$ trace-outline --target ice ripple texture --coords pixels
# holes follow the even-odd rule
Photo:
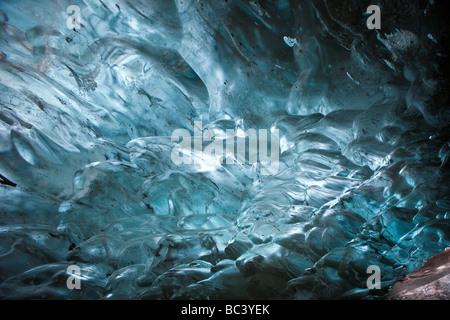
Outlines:
[[[449,31],[440,1],[379,1],[383,8],[382,31],[366,29],[368,1],[192,1],[188,0],[146,1],[2,1],[0,5],[0,53],[0,298],[9,299],[293,299],[378,298],[387,293],[393,283],[450,245],[449,157],[450,153],[447,68]],[[277,174],[262,176],[254,165],[176,166],[171,159],[171,132],[182,127],[192,132],[194,120],[220,135],[228,129],[278,129],[280,133],[280,167]],[[66,288],[68,265],[81,267],[81,291]],[[367,289],[368,266],[380,266],[382,290]],[[71,5],[81,8],[81,29],[67,29],[67,8]]]

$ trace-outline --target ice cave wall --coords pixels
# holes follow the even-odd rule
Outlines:
[[[449,179],[448,42],[449,30],[443,1],[378,1],[382,9],[382,30],[368,30],[366,25],[368,1],[237,1],[136,1],[1,1],[0,6],[0,175],[0,298],[136,299],[323,298],[377,298],[386,294],[394,282],[449,246]],[[277,129],[280,133],[280,169],[270,176],[260,175],[260,165],[225,164],[175,165],[171,159],[173,130],[185,129],[193,133],[196,120],[217,137],[226,136],[226,130]],[[81,267],[82,290],[69,290],[66,285],[68,265]],[[382,290],[369,290],[366,284],[370,264],[381,268]],[[67,28],[69,5],[80,7],[81,28]],[[285,37],[296,40],[294,45],[285,42]]]

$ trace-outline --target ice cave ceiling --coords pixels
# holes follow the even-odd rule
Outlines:
[[[40,1],[0,0],[0,299],[291,299],[380,298],[387,294],[395,282],[450,246],[450,205],[449,174],[450,140],[448,82],[449,27],[445,1],[293,0],[210,0],[67,0]],[[273,134],[279,143],[275,169],[267,172],[260,145],[252,149],[250,132]],[[203,150],[212,141],[223,146],[230,131],[236,134],[222,158],[198,156],[196,146]],[[366,8],[375,4],[381,8],[381,29],[368,29]],[[378,266],[381,277],[380,288],[368,288],[368,267]],[[78,266],[81,290],[68,288],[69,266]],[[177,132],[191,132],[193,139],[181,149],[173,135]],[[231,151],[240,141],[249,148],[241,155]]]

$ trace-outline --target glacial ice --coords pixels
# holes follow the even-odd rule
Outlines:
[[[1,299],[370,299],[382,298],[398,280],[450,246],[450,193],[449,184],[450,134],[448,100],[448,26],[444,5],[438,1],[377,1],[382,7],[382,30],[367,30],[365,12],[371,1],[169,0],[160,1],[84,0],[37,1],[5,0],[0,2],[0,291]],[[170,156],[176,144],[170,137],[177,128],[193,132],[196,120],[217,139],[226,137],[228,130],[279,130],[280,151],[278,172],[263,176],[260,164],[202,160],[194,164],[175,164]],[[66,285],[68,265],[80,266],[81,290],[69,290]],[[381,290],[367,289],[368,267],[375,264],[381,268]],[[81,29],[67,27],[69,5],[80,7]]]

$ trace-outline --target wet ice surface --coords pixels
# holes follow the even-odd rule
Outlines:
[[[371,3],[344,1],[334,4],[330,1],[104,1],[1,1],[0,124],[0,297],[5,298],[131,299],[222,299],[239,298],[292,299],[377,298],[387,293],[393,282],[417,268],[450,245],[448,85],[445,79],[448,37],[443,8],[431,2],[383,1],[383,29],[379,32],[366,28],[364,11]],[[174,165],[171,156],[175,143],[169,138],[174,130],[182,128],[192,133],[194,121],[200,121],[218,136],[224,136],[227,130],[278,129],[280,133],[280,164],[277,174],[261,175],[259,165],[223,164]],[[75,264],[81,268],[81,290],[67,290],[67,266]],[[73,30],[66,27],[68,5],[77,5],[81,8],[82,28]],[[382,290],[369,290],[366,284],[370,264],[381,268]]]

